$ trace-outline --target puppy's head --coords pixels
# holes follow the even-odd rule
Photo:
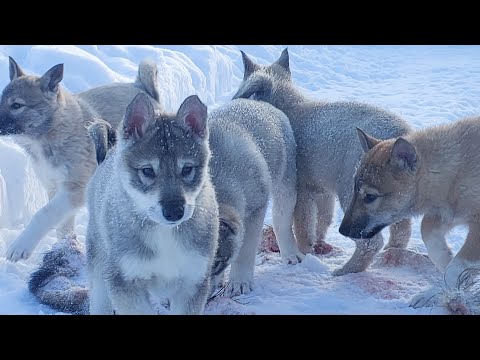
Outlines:
[[[412,211],[412,207],[415,202],[418,167],[419,160],[415,147],[403,138],[391,139],[383,141],[374,138],[357,129],[361,144],[366,153],[363,157],[355,175],[354,190],[353,197],[349,207],[345,214],[339,230],[342,235],[353,238],[371,238],[387,226],[410,216]]]
[[[196,95],[188,97],[182,104],[176,114],[156,114],[151,102],[145,94],[139,93],[128,107],[118,135],[117,153],[116,157],[118,169],[123,186],[135,205],[137,212],[142,214],[154,222],[167,226],[176,226],[190,219],[194,212],[197,198],[208,175],[208,164],[210,156],[208,141],[207,108]]]
[[[56,65],[49,70],[41,77],[29,75],[26,75],[14,59],[10,57],[10,82],[4,89],[0,101],[0,135],[15,135],[22,134],[34,138],[42,135],[48,132],[51,128],[51,123],[53,115],[59,105],[59,84],[63,77],[63,64]]]
[[[256,63],[247,56],[243,51],[241,52],[244,65],[244,77],[238,91],[233,97],[233,99],[240,98],[250,98],[255,100],[264,101],[274,105],[275,101],[275,92],[286,83],[291,83],[291,76],[289,64],[289,57],[288,50],[285,49],[278,60],[267,66],[263,66]]]

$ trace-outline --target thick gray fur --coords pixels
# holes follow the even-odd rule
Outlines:
[[[298,250],[292,230],[293,214],[296,198],[295,140],[287,117],[281,111],[266,103],[243,99],[234,100],[211,112],[209,116],[211,158],[210,167],[218,203],[221,223],[220,228],[219,246],[213,271],[215,286],[222,282],[224,269],[231,263],[230,277],[226,289],[228,295],[247,293],[253,288],[253,279],[255,260],[269,198],[273,199],[272,213],[274,230],[284,255],[291,262],[299,262],[303,256]]]
[[[57,311],[79,315],[88,313],[88,291],[86,284],[82,284],[81,278],[86,269],[86,261],[84,251],[75,236],[68,236],[55,244],[51,250],[44,255],[40,268],[31,274],[28,283],[29,290],[37,299],[41,303],[49,306]]]
[[[141,62],[138,69],[137,77],[134,83],[115,83],[93,88],[75,95],[85,101],[95,110],[99,117],[105,120],[109,123],[116,129],[122,120],[127,106],[140,91],[142,91],[149,95],[159,106],[158,75],[158,70],[156,65],[152,60],[146,59]]]
[[[244,79],[233,98],[251,98],[268,102],[284,112],[288,116],[294,132],[297,145],[297,202],[294,225],[295,233],[299,248],[304,254],[310,253],[314,244],[324,241],[326,231],[332,220],[335,196],[338,196],[342,209],[345,211],[349,204],[353,193],[353,182],[355,171],[363,154],[362,148],[358,140],[356,126],[380,139],[392,138],[407,134],[411,129],[407,123],[397,115],[368,104],[347,101],[327,102],[310,100],[300,93],[293,83],[290,70],[288,50],[286,48],[277,61],[268,66],[264,66],[257,64],[242,52],[245,69]],[[337,269],[333,274],[338,275],[365,270],[383,244],[383,237],[379,234],[371,239],[356,239],[356,250],[353,256],[341,269]],[[391,226],[391,235],[388,247],[406,247],[410,236],[410,219]]]
[[[171,312],[177,314],[199,314],[203,312],[210,286],[210,275],[218,240],[218,207],[208,168],[210,154],[206,121],[206,108],[196,96],[188,97],[181,106],[177,114],[155,113],[152,106],[144,94],[139,94],[127,108],[125,119],[118,129],[116,146],[111,150],[92,178],[88,188],[88,200],[89,218],[86,239],[90,294],[90,314],[157,314],[150,299],[151,295],[168,298]],[[168,223],[163,215],[170,204],[185,201],[185,217],[174,223]],[[183,177],[182,163],[195,166],[188,178]],[[154,179],[146,177],[142,169],[148,167],[155,173]]]
[[[116,143],[116,129],[123,118],[127,106],[138,93],[142,91],[149,95],[154,105],[160,108],[160,102],[158,86],[158,69],[155,63],[149,59],[145,59],[139,64],[137,77],[134,83],[115,83],[93,88],[83,92],[76,94],[76,96],[89,104],[94,110],[98,114],[98,118],[89,125],[88,129],[91,136],[94,141],[96,150],[97,162],[99,165],[105,159],[107,151]]]

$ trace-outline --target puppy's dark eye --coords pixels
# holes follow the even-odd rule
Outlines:
[[[371,194],[366,194],[364,198],[364,202],[367,203],[371,203],[377,199],[378,197],[377,195]]]
[[[15,110],[16,109],[18,109],[25,106],[25,105],[18,103],[13,103],[11,106],[11,108]]]
[[[141,170],[143,175],[148,178],[153,178],[155,177],[155,173],[153,169],[151,168],[144,168]]]
[[[181,173],[182,177],[186,177],[190,175],[192,173],[193,169],[194,168],[190,165],[185,165],[182,170]]]

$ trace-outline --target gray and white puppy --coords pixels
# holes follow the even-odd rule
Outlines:
[[[293,83],[290,70],[288,50],[286,48],[277,61],[268,66],[258,65],[242,52],[245,71],[243,81],[233,98],[251,98],[268,102],[284,112],[288,116],[294,132],[297,145],[297,187],[298,195],[294,219],[294,229],[299,248],[304,254],[311,253],[313,244],[324,244],[325,234],[332,220],[336,194],[343,210],[347,209],[353,194],[355,171],[364,152],[358,141],[356,126],[380,139],[395,138],[406,134],[411,131],[407,123],[395,114],[364,103],[340,101],[336,102],[323,102],[310,100],[300,93]],[[351,259],[341,268],[334,271],[335,275],[364,271],[384,244],[380,233],[370,239],[356,239],[356,249]],[[394,224],[390,227],[390,240],[386,247],[407,247],[411,232],[410,218]]]
[[[297,248],[292,229],[293,215],[296,199],[295,139],[287,117],[281,111],[266,103],[243,99],[237,99],[211,112],[208,121],[210,134],[209,140],[212,157],[210,161],[210,171],[218,203],[220,223],[218,247],[212,272],[214,286],[223,284],[225,269],[231,264],[230,278],[226,288],[226,293],[231,296],[250,292],[253,288],[253,280],[255,260],[269,198],[273,200],[272,214],[274,229],[284,257],[291,263],[296,263],[304,257]],[[89,126],[98,153],[111,146],[106,125],[101,119]]]
[[[117,145],[108,153],[106,159],[98,168],[88,185],[88,198],[89,220],[86,239],[91,314],[156,314],[151,297],[168,298],[171,312],[175,314],[202,314],[210,288],[210,275],[218,240],[218,207],[208,168],[210,153],[208,141],[207,110],[197,96],[187,97],[176,114],[156,113],[146,94],[139,93],[127,108],[123,123],[119,127]]]
[[[214,276],[213,285],[223,282],[223,271],[231,263],[230,277],[226,289],[228,295],[244,294],[252,291],[255,260],[269,198],[273,200],[272,214],[273,225],[283,256],[291,263],[296,263],[304,257],[297,248],[292,228],[296,198],[295,139],[287,117],[281,111],[266,103],[243,99],[237,99],[211,112],[209,116],[210,146],[213,155],[210,164],[211,173],[219,207],[220,223],[219,246],[212,275]]]
[[[92,102],[99,112],[114,123],[119,122],[123,113],[113,109],[124,109],[138,92],[147,91],[158,100],[158,93],[155,89],[156,83],[156,65],[148,61],[143,62],[139,67],[137,82],[131,84],[116,84],[98,89],[92,92],[86,92],[81,96],[72,95],[61,87],[60,83],[63,78],[63,64],[56,65],[40,77],[25,74],[18,64],[10,56],[10,82],[3,91],[0,103],[0,135],[11,135],[16,142],[23,147],[32,158],[35,172],[48,193],[49,202],[35,214],[23,232],[7,251],[6,258],[12,261],[28,258],[42,238],[53,228],[57,228],[57,236],[60,240],[74,229],[76,209],[84,204],[84,194],[86,185],[96,167],[95,154],[93,143],[85,127],[100,115],[84,99],[89,100],[92,93],[99,100],[107,102],[102,105],[101,101]]]

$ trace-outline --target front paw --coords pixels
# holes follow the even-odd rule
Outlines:
[[[313,250],[315,254],[324,255],[326,255],[331,253],[334,251],[339,251],[340,249],[322,240],[321,240],[314,245]]]
[[[227,285],[225,289],[225,296],[230,297],[232,297],[240,295],[244,295],[249,293],[254,290],[253,281],[240,281],[230,280]]]
[[[22,259],[28,259],[32,253],[35,247],[31,242],[26,241],[22,239],[18,239],[8,248],[6,255],[7,260],[12,262],[16,262]]]
[[[302,262],[305,256],[305,255],[300,252],[301,251],[296,251],[296,252],[285,254],[281,254],[282,259],[284,263],[292,265],[295,265]]]
[[[369,264],[369,263],[360,262],[356,262],[352,263],[348,262],[342,267],[334,270],[332,274],[334,275],[332,276],[342,276],[351,273],[356,273],[360,272],[365,271]]]
[[[228,284],[227,282],[224,293],[226,297],[231,297],[249,293],[254,290],[253,279],[253,272],[246,270],[238,269],[233,267],[230,273]]]
[[[299,245],[299,249],[302,254],[305,255],[312,254],[314,251],[314,249],[312,245]]]
[[[427,290],[414,296],[410,302],[410,307],[416,308],[427,307],[431,307],[435,306],[439,304],[443,294],[444,294],[443,290],[438,286],[434,286]]]

